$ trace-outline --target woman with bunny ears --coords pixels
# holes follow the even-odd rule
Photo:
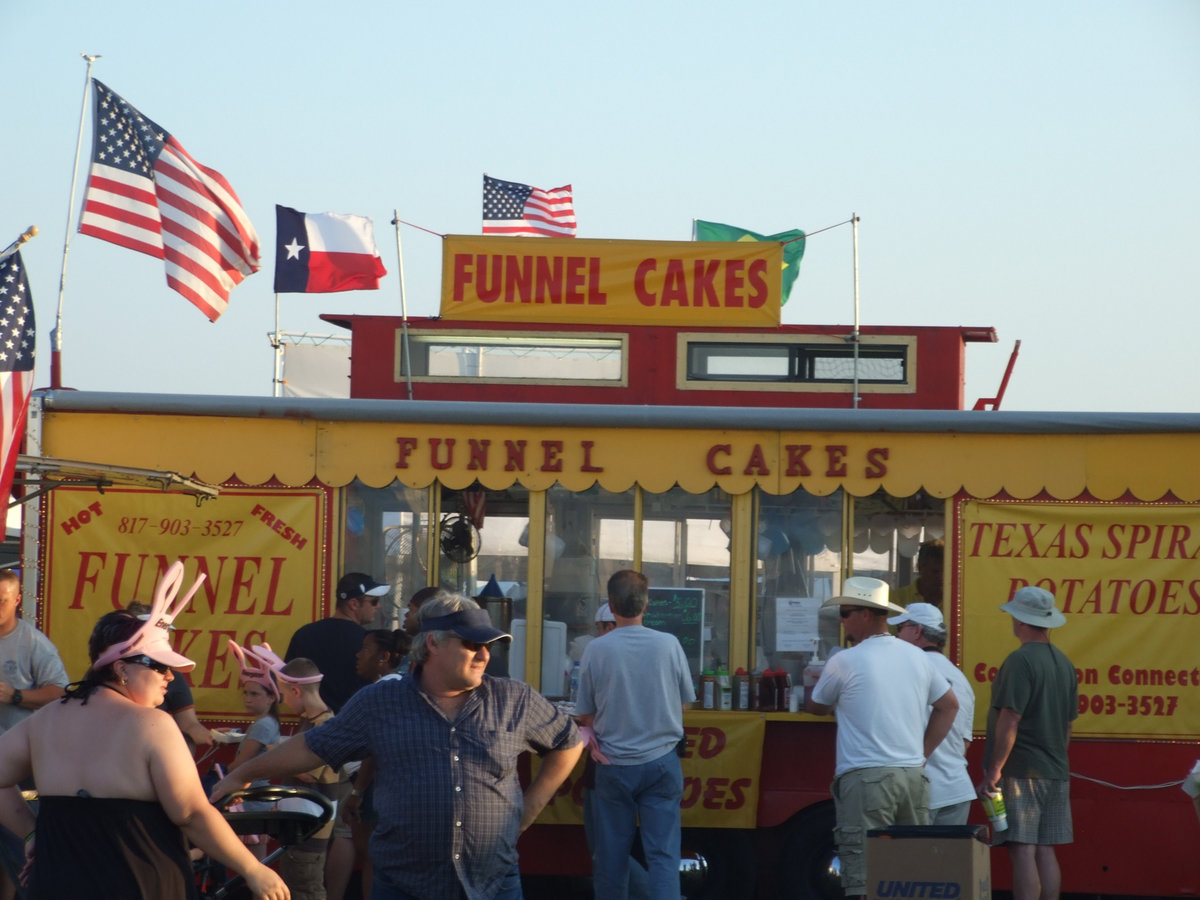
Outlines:
[[[32,858],[32,896],[179,900],[198,896],[187,852],[187,840],[245,878],[256,899],[287,900],[290,893],[278,875],[254,858],[206,796],[182,734],[169,715],[157,709],[176,671],[190,671],[196,664],[171,648],[167,629],[201,584],[199,579],[181,601],[172,605],[183,578],[183,565],[174,563],[157,585],[150,616],[143,622],[123,610],[109,613],[99,620],[88,643],[91,666],[81,681],[68,687],[67,695],[0,737],[0,786],[9,787],[32,775],[41,794],[35,837],[31,813],[0,803],[0,822],[27,837],[26,854]]]

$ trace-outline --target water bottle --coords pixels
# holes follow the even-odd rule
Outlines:
[[[574,661],[570,672],[569,685],[569,701],[572,705],[577,702],[580,678],[580,661]]]

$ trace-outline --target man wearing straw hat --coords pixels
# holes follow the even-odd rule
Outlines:
[[[808,711],[820,715],[837,712],[836,767],[832,789],[838,817],[835,832],[842,864],[842,883],[847,897],[866,894],[865,836],[869,829],[896,825],[928,825],[930,817],[928,779],[922,767],[952,727],[958,704],[946,678],[938,673],[922,650],[889,634],[887,615],[904,613],[905,609],[888,602],[888,585],[879,579],[855,576],[845,580],[841,594],[823,604],[838,609],[845,633],[855,646],[829,658],[807,704]]]
[[[1019,589],[1000,609],[1012,616],[1012,632],[1022,644],[1005,659],[992,686],[988,716],[982,794],[1002,790],[1007,810],[1008,830],[999,833],[998,841],[1007,843],[1013,869],[1013,900],[1055,900],[1061,891],[1061,876],[1054,846],[1073,842],[1069,795],[1068,745],[1073,721],[1077,715],[1077,671],[1067,656],[1051,644],[1049,631],[1066,623],[1066,617],[1056,608],[1054,596],[1046,589],[1030,586]]]

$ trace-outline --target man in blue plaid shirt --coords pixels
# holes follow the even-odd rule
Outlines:
[[[575,724],[524,682],[484,675],[492,642],[512,638],[492,626],[486,611],[469,599],[442,591],[422,605],[418,617],[420,629],[412,651],[413,673],[400,680],[383,680],[358,691],[334,719],[238,767],[214,788],[212,797],[221,797],[253,780],[304,771],[324,762],[334,767],[370,755],[376,757],[375,804],[380,819],[369,846],[375,873],[372,900],[521,900],[516,845],[520,833],[531,824],[573,768],[583,748]],[[537,774],[522,794],[516,771],[518,757],[529,750],[542,758]]]

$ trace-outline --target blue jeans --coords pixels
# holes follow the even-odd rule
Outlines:
[[[648,871],[649,895],[654,900],[680,900],[679,864],[681,837],[680,808],[684,781],[680,761],[673,747],[662,756],[650,762],[631,766],[597,765],[593,794],[595,849],[593,856],[593,883],[595,896],[604,900],[627,900],[630,858],[635,832],[640,820],[642,842]]]
[[[628,900],[650,900],[648,877],[647,869],[635,858],[631,858],[628,867]],[[596,808],[593,789],[588,789],[584,791],[583,811],[585,834],[593,866],[593,873],[599,869],[595,858]]]

